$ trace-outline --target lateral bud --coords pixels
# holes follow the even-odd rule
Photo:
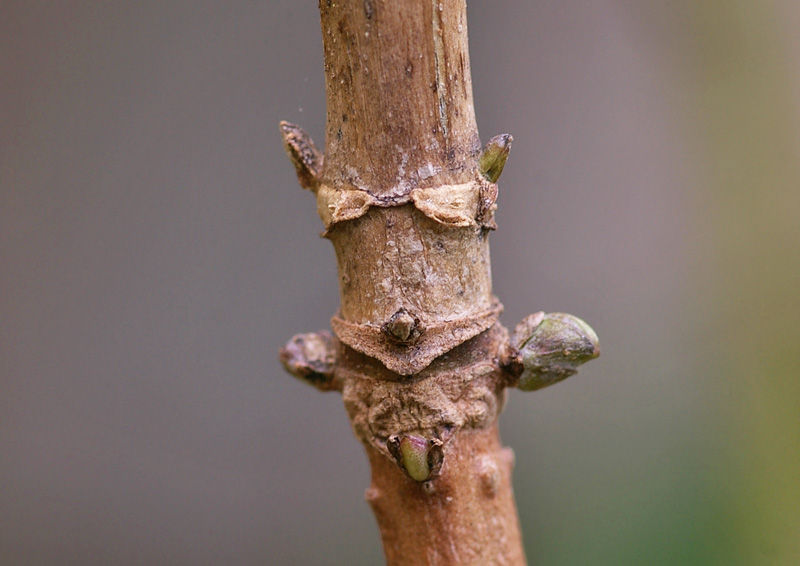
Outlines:
[[[420,321],[405,309],[401,307],[382,327],[382,331],[393,340],[401,344],[407,344],[415,340],[421,335]]]
[[[319,177],[321,173],[323,161],[323,155],[316,147],[310,136],[298,125],[285,121],[281,121],[279,126],[283,140],[284,148],[295,168],[298,180],[302,187],[316,193],[319,186]]]
[[[582,319],[566,313],[548,313],[538,312],[527,317],[516,326],[512,342],[518,353],[515,357],[516,365],[520,372],[516,386],[523,391],[533,391],[556,383],[576,373],[580,365],[599,356],[599,340],[593,329]]]
[[[504,167],[510,151],[513,138],[510,134],[500,134],[490,139],[484,147],[479,158],[479,168],[481,173],[489,182],[494,183],[499,179]]]
[[[325,330],[318,333],[299,334],[292,337],[280,351],[280,359],[287,372],[322,391],[341,390],[341,385],[335,378],[334,374],[336,359],[336,350],[334,340],[331,334]]]
[[[387,442],[387,448],[399,465],[410,478],[418,482],[423,482],[438,474],[442,464],[443,456],[442,441],[435,439],[430,440],[414,435],[392,435]]]

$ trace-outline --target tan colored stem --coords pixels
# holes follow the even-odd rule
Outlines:
[[[363,325],[365,331],[384,327],[396,313],[408,312],[423,333],[419,347],[427,348],[426,341],[453,332],[443,324],[456,320],[464,320],[472,332],[461,330],[453,343],[440,343],[427,357],[436,356],[490,326],[494,321],[486,313],[493,308],[487,234],[496,190],[478,172],[480,145],[473,110],[467,43],[466,8],[463,0],[424,1],[347,0],[320,3],[324,44],[327,99],[327,138],[318,204],[338,259],[342,321]],[[418,372],[424,364],[391,364],[397,353],[392,351],[381,359],[395,371],[407,375]],[[364,340],[349,339],[336,329],[338,336],[354,348],[380,358],[376,349],[367,347]],[[376,332],[370,342],[383,340]],[[470,320],[484,317],[483,324]]]
[[[496,425],[486,429],[464,430],[451,442],[451,450],[441,474],[434,482],[419,483],[407,477],[381,453],[368,448],[373,483],[367,491],[367,498],[377,518],[389,564],[515,565],[525,563],[511,485],[512,451],[501,444]]]
[[[473,106],[468,52],[466,6],[464,0],[320,0],[320,7],[325,60],[327,107],[326,160],[322,181],[333,186],[348,185],[364,188],[377,196],[405,191],[405,184],[432,186],[470,181],[480,147]]]
[[[596,334],[583,320],[561,313],[531,315],[518,324],[512,341],[497,320],[502,307],[492,293],[488,235],[493,228],[499,178],[513,141],[508,133],[493,137],[481,150],[473,109],[464,0],[320,0],[327,97],[327,136],[324,156],[299,125],[281,122],[284,145],[302,186],[316,194],[318,212],[337,255],[341,306],[331,322],[334,335],[324,332],[295,335],[281,351],[281,360],[288,372],[323,391],[341,391],[355,433],[366,449],[372,469],[372,484],[366,495],[378,519],[388,565],[525,564],[511,484],[512,452],[501,445],[496,422],[510,385],[530,391],[550,385],[576,372],[577,366],[599,355]]]
[[[509,385],[532,391],[573,375],[578,365],[598,355],[597,336],[583,320],[562,313],[530,315],[517,326],[512,342],[498,320],[502,307],[492,293],[488,235],[493,228],[499,178],[513,140],[507,133],[494,137],[481,149],[473,110],[464,0],[320,0],[327,96],[327,136],[324,156],[301,127],[283,121],[280,126],[286,150],[294,165],[301,185],[316,194],[317,209],[337,256],[341,306],[331,321],[333,335],[326,332],[295,335],[281,351],[281,361],[290,373],[323,391],[341,391],[355,433],[366,449],[372,469],[372,485],[366,492],[378,521],[389,565],[525,564],[511,484],[512,452],[501,445],[496,424]]]
[[[511,452],[501,447],[496,425],[506,383],[497,361],[508,334],[496,321],[501,307],[492,295],[488,240],[497,189],[480,170],[481,147],[473,111],[465,0],[321,0],[320,7],[324,46],[327,101],[327,130],[324,163],[320,174],[312,145],[300,136],[286,141],[302,183],[317,193],[318,208],[337,256],[342,307],[331,323],[340,345],[332,384],[340,384],[357,435],[365,445],[374,474],[368,497],[378,519],[388,564],[525,564],[511,487]]]

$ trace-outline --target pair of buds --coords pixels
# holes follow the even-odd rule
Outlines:
[[[316,192],[318,186],[324,160],[324,156],[321,151],[317,149],[309,134],[298,125],[282,120],[279,125],[285,149],[296,170],[299,183],[302,187]],[[479,157],[478,164],[480,173],[491,183],[496,183],[502,172],[508,157],[513,139],[510,134],[500,134],[490,139],[483,148]]]
[[[506,371],[516,377],[515,386],[524,391],[531,391],[543,388],[558,382],[576,373],[579,366],[599,355],[599,344],[597,335],[587,323],[578,317],[563,313],[548,313],[538,312],[523,319],[516,327],[512,341],[513,349],[504,364]],[[399,466],[415,481],[424,482],[439,474],[443,460],[443,442],[438,439],[428,439],[412,434],[391,436],[387,442],[387,447]]]

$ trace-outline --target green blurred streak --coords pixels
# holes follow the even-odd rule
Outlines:
[[[717,478],[735,535],[728,541],[741,564],[800,564],[800,350],[798,326],[800,298],[800,185],[797,102],[792,95],[793,66],[784,20],[791,3],[755,1],[716,0],[686,3],[692,14],[697,91],[695,117],[705,185],[696,194],[699,221],[710,229],[701,275],[703,310],[709,319],[706,369],[727,435]]]

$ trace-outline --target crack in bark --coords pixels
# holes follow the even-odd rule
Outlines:
[[[442,26],[441,13],[443,10],[443,4],[437,0],[432,0],[432,22],[434,63],[436,86],[436,90],[438,101],[439,120],[442,131],[442,136],[446,143],[448,138],[447,115],[447,84],[444,78],[444,73],[446,69],[444,42],[444,34]]]

